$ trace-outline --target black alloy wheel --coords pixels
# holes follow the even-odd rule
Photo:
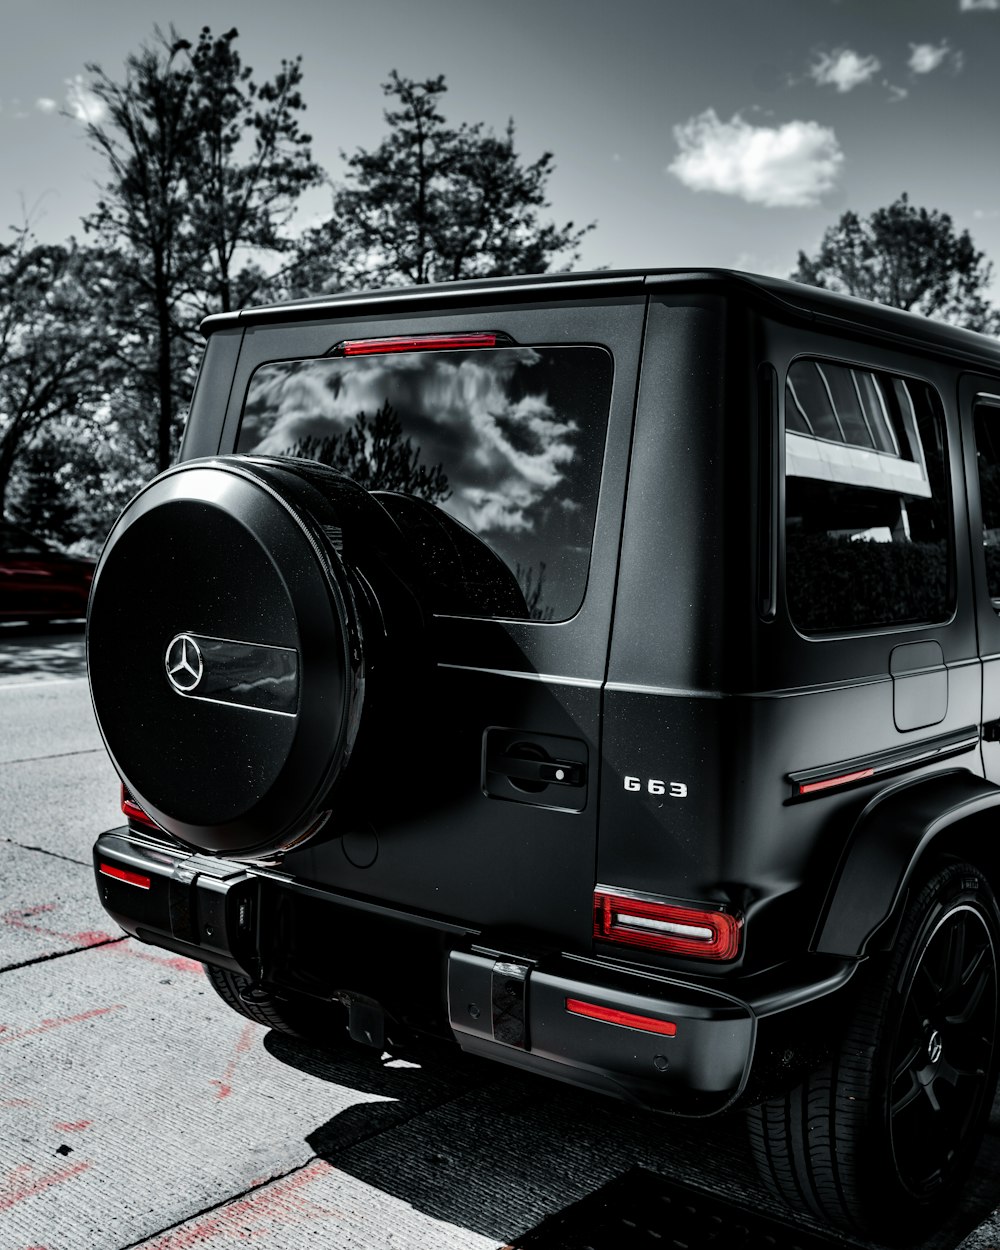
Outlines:
[[[987,1084],[993,1064],[994,1031],[997,1014],[997,961],[993,938],[985,915],[971,903],[958,903],[944,913],[925,937],[906,983],[898,1015],[898,1028],[889,1064],[887,1127],[899,1182],[919,1201],[946,1185],[968,1134],[973,1131],[987,1095]]]
[[[1000,956],[1000,919],[996,899],[982,872],[968,862],[938,861],[912,884],[892,951],[871,957],[858,974],[861,980],[842,1038],[832,1057],[791,1091],[748,1111],[751,1146],[760,1174],[772,1194],[813,1219],[874,1240],[900,1244],[926,1235],[953,1205],[978,1150],[997,1083],[998,963]]]

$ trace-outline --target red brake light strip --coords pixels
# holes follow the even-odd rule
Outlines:
[[[151,889],[151,878],[109,864],[101,863],[99,869],[100,874],[119,880],[142,889]]]
[[[414,351],[487,348],[497,346],[497,333],[460,333],[448,335],[419,335],[344,341],[333,350],[335,354],[350,356],[395,352],[410,352]]]
[[[672,1022],[600,1006],[575,999],[567,998],[565,1002],[566,1011],[573,1014],[625,1027],[666,1036],[676,1036],[677,1025]]]

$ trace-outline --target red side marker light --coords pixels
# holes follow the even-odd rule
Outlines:
[[[674,1022],[649,1017],[600,1006],[575,999],[567,998],[565,1002],[566,1011],[573,1014],[629,1028],[667,1036],[675,1036],[678,1028]]]
[[[394,352],[408,352],[426,350],[472,349],[493,347],[497,345],[497,333],[461,333],[449,335],[421,335],[401,336],[378,339],[348,340],[338,345],[334,352],[346,356],[354,356]]]
[[[691,908],[597,890],[595,894],[593,937],[640,948],[719,961],[733,959],[739,952],[742,918],[723,911]]]
[[[865,769],[814,782],[800,784],[798,788],[798,795],[810,793],[842,785],[874,775],[874,768]]]
[[[99,869],[100,874],[111,877],[142,889],[151,889],[151,881],[149,877],[107,864],[101,863]]]

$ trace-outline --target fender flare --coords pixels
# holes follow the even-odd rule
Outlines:
[[[811,948],[817,952],[848,957],[862,957],[872,936],[896,910],[917,862],[932,843],[962,822],[993,809],[1000,813],[1000,787],[966,770],[957,768],[914,782],[906,782],[881,792],[862,810],[850,834],[822,908]],[[1000,856],[1000,841],[994,854]]]

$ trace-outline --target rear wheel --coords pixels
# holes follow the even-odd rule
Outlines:
[[[871,962],[842,1041],[831,1060],[788,1094],[749,1111],[751,1143],[760,1174],[772,1192],[806,1214],[861,1235],[889,1241],[907,1241],[943,1216],[965,1178],[978,1148],[996,1086],[999,918],[995,896],[980,872],[967,862],[939,863],[915,888],[905,909],[894,951]]]

